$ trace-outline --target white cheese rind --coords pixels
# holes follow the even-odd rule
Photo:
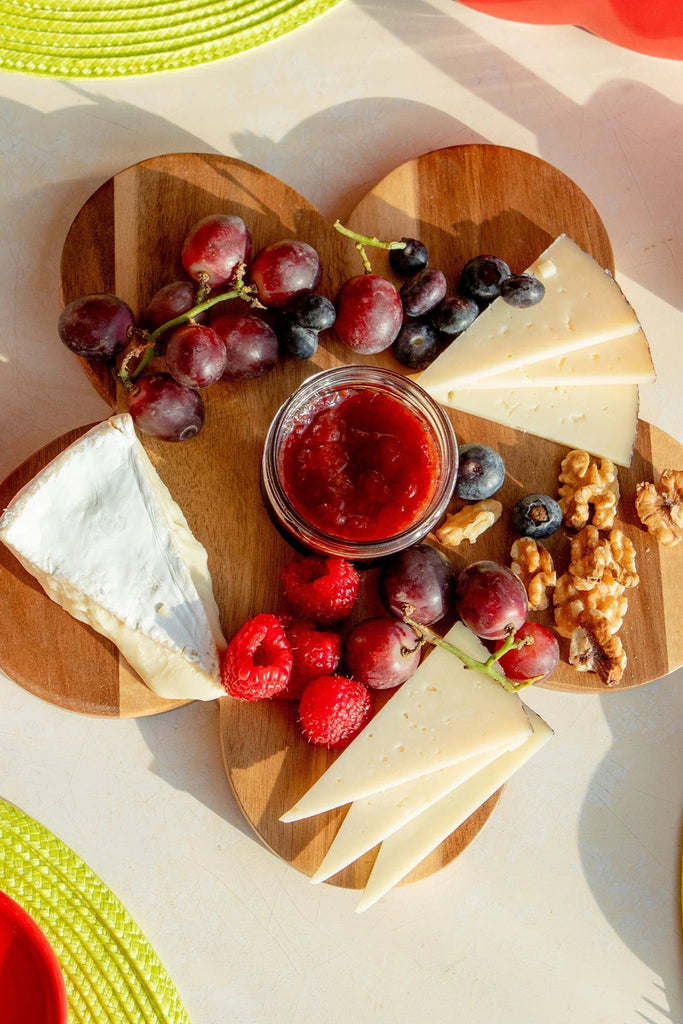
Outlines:
[[[120,414],[94,427],[71,445],[21,489],[0,518],[0,538],[57,603],[115,643],[129,664],[152,690],[162,697],[173,699],[211,699],[225,694],[219,682],[219,651],[224,644],[205,550],[192,534],[182,512],[159,477],[137,437],[129,414]]]
[[[365,911],[401,880],[426,857],[520,769],[553,735],[552,729],[532,709],[527,709],[533,730],[532,735],[519,747],[502,755],[471,778],[425,810],[406,825],[383,842],[381,846],[356,911]]]
[[[492,750],[511,749],[523,742],[531,733],[529,719],[517,694],[505,691],[499,683],[465,666],[457,657],[436,646],[425,658],[411,678],[405,682],[320,778],[280,820],[294,821],[320,813]],[[446,635],[449,641],[477,660],[484,660],[490,655],[480,641],[459,621]]]
[[[539,277],[545,285],[545,295],[538,304],[528,309],[516,309],[500,298],[495,299],[459,337],[451,343],[416,379],[427,392],[474,386],[483,378],[496,375],[541,360],[575,351],[641,330],[635,313],[612,276],[566,235],[560,235],[525,272]]]
[[[496,759],[504,750],[495,749],[465,760],[454,765],[409,781],[353,802],[322,862],[310,880],[314,883],[322,882],[347,866],[404,826],[415,817]]]
[[[645,332],[641,329],[633,333],[591,345],[574,352],[559,354],[492,375],[470,380],[467,389],[482,388],[512,388],[550,386],[601,386],[647,383],[655,380],[656,374]]]
[[[435,391],[434,397],[443,405],[577,449],[585,450],[597,456],[605,457],[622,466],[630,466],[638,428],[639,393],[637,385],[605,385],[601,387],[538,387],[491,389],[459,389]]]

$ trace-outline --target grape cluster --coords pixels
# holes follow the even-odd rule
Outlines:
[[[515,308],[527,308],[540,301],[544,294],[543,282],[530,275],[514,275],[506,262],[497,256],[480,255],[469,260],[462,269],[456,288],[452,291],[442,270],[430,266],[428,250],[421,240],[407,237],[389,242],[352,231],[336,221],[335,228],[354,241],[365,266],[365,274],[352,277],[341,286],[336,298],[338,336],[349,348],[362,353],[378,353],[390,348],[398,362],[412,370],[422,370],[433,361],[446,344],[458,337],[495,298],[499,297]],[[388,279],[373,273],[366,251],[367,246],[389,250],[390,267],[405,280],[398,290]]]
[[[58,334],[65,345],[82,358],[117,363],[117,377],[128,392],[128,410],[141,432],[169,441],[183,441],[195,436],[202,428],[206,414],[202,391],[221,380],[236,381],[255,379],[271,371],[283,356],[308,360],[316,353],[319,333],[334,325],[336,314],[332,301],[316,293],[322,271],[319,253],[309,244],[297,239],[285,239],[265,245],[252,257],[251,233],[242,218],[234,214],[218,213],[204,217],[192,226],[181,245],[180,260],[188,278],[167,283],[152,296],[137,321],[126,301],[114,295],[94,294],[81,297],[68,304],[59,316]],[[152,359],[164,356],[164,370],[150,370]]]

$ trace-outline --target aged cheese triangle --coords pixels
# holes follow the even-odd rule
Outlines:
[[[193,536],[183,514],[158,475],[136,435],[130,415],[121,413],[92,428],[65,450],[18,492],[0,519],[0,538],[53,599],[71,614],[113,641],[144,682],[161,697],[176,699],[211,699],[225,694],[219,682],[219,649],[224,646],[205,549]]]

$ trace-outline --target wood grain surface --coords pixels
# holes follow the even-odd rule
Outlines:
[[[316,246],[325,266],[321,290],[332,296],[345,277],[363,271],[356,250],[304,198],[275,178],[243,162],[209,154],[171,154],[128,167],[96,191],[76,217],[64,244],[61,278],[64,303],[89,292],[110,291],[122,297],[139,313],[158,287],[183,276],[179,255],[183,238],[197,218],[221,210],[241,215],[252,230],[254,249],[284,237],[298,237]],[[431,265],[441,267],[453,286],[466,259],[483,251],[503,256],[517,273],[525,268],[561,231],[569,234],[604,266],[613,269],[612,251],[600,216],[582,191],[555,167],[519,151],[482,144],[442,149],[407,162],[376,185],[345,220],[357,230],[383,238],[422,237],[430,250]],[[259,496],[259,463],[265,431],[281,402],[312,372],[345,362],[371,362],[400,369],[389,354],[357,358],[328,332],[312,362],[283,361],[270,375],[252,382],[215,384],[206,394],[207,416],[204,431],[189,443],[177,445],[142,438],[153,462],[184,511],[195,534],[207,548],[224,629],[228,637],[253,613],[281,608],[277,584],[279,567],[296,555],[273,526]],[[0,547],[0,598],[9,612],[0,626],[0,667],[26,689],[69,710],[115,717],[153,714],[177,704],[157,699],[120,660],[114,647],[52,604],[6,550]],[[300,740],[294,704],[283,701],[252,705],[221,699],[220,740],[228,778],[247,818],[268,846],[307,874],[317,868],[343,812],[284,826],[278,818],[323,770],[332,757]],[[622,635],[629,659],[625,680],[611,693],[656,679],[683,664],[682,596],[678,583],[683,567],[683,548],[659,549],[638,524],[632,507],[636,483],[670,466],[683,467],[682,446],[652,426],[641,422],[633,465],[619,473],[622,493],[619,523],[636,545],[641,584],[631,596]],[[555,492],[563,447],[465,414],[450,412],[459,441],[476,440],[496,446],[506,462],[506,481],[498,496],[508,511],[525,492]],[[452,558],[456,569],[482,557],[508,562],[513,535],[506,515],[473,546],[466,543]],[[498,797],[498,793],[411,876],[426,875],[458,854],[484,825]],[[2,484],[0,499],[4,505],[21,485],[78,434],[78,430],[41,450]],[[562,664],[548,687],[571,692],[607,692],[597,679]],[[82,363],[93,384],[115,409],[126,407],[107,368]],[[375,569],[365,569],[357,619],[379,610]],[[368,856],[332,880],[336,885],[362,886],[373,856]],[[568,539],[562,531],[548,541],[560,571],[568,556]],[[369,249],[374,271],[391,275],[385,253]],[[50,638],[61,636],[57,658]]]

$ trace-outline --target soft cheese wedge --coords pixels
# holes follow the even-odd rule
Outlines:
[[[425,658],[411,678],[405,682],[320,778],[281,819],[289,823],[329,810],[490,751],[512,749],[522,743],[531,733],[531,724],[518,694],[508,692],[496,681],[466,667],[456,656],[436,646]],[[461,623],[455,623],[446,638],[474,659],[485,660],[489,653],[475,636]]]
[[[420,813],[483,769],[505,751],[491,750],[448,767],[352,802],[339,829],[320,866],[311,878],[312,883],[322,882],[347,866],[404,826]]]
[[[194,538],[182,512],[159,477],[137,437],[129,414],[120,414],[95,426],[70,446],[18,492],[0,519],[0,538],[57,604],[116,644],[125,659],[152,690],[164,698],[209,700],[225,694],[219,682],[219,650],[224,646],[205,548]]]
[[[468,389],[481,388],[514,388],[548,386],[601,386],[648,383],[654,381],[656,376],[648,342],[643,331],[639,329],[635,333],[590,345],[577,351],[553,356],[489,376],[484,376],[468,383]]]
[[[622,466],[630,466],[638,428],[639,390],[637,385],[618,385],[606,384],[602,387],[539,387],[437,390],[432,396],[443,405],[577,449],[583,449],[597,456],[605,457]]]
[[[552,729],[532,709],[527,709],[533,730],[532,735],[520,746],[502,755],[458,787],[415,817],[406,825],[383,842],[381,846],[357,908],[358,912],[365,911],[400,881],[518,771],[553,735]]]
[[[538,304],[528,309],[516,309],[499,297],[482,311],[473,324],[443,351],[416,379],[429,393],[478,386],[482,378],[509,372],[513,369],[642,331],[635,313],[612,276],[566,235],[560,235],[525,272],[542,280],[546,294]]]

